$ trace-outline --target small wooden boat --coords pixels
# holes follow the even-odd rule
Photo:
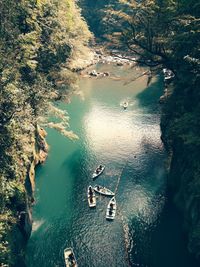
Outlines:
[[[116,201],[114,196],[109,202],[107,207],[106,214],[106,219],[109,220],[113,220],[115,218],[116,212]]]
[[[164,81],[167,81],[172,79],[173,77],[174,79],[174,75],[175,76],[173,72],[169,69],[164,68],[163,71],[164,77]]]
[[[126,109],[127,109],[128,105],[128,102],[124,102],[123,104],[123,108]]]
[[[88,201],[89,207],[92,207],[90,208],[95,207],[96,207],[96,198],[94,190],[91,185],[88,187]]]
[[[99,185],[95,185],[93,188],[94,190],[100,194],[107,196],[114,196],[115,195],[114,192],[113,192],[107,188]]]
[[[93,180],[99,176],[101,173],[102,175],[103,170],[104,172],[105,166],[103,165],[99,165],[96,169],[92,175]]]
[[[74,253],[72,248],[68,248],[64,249],[64,256],[66,267],[78,267],[78,266]]]

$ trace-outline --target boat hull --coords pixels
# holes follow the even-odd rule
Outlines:
[[[100,170],[98,174],[96,171],[98,169],[98,167],[92,175],[92,179],[94,180],[103,173],[103,172],[105,168],[105,166],[103,166],[101,170],[101,172]]]
[[[94,186],[95,193],[96,192],[102,195],[107,196],[112,196],[113,197],[115,195],[114,192],[113,192],[105,187],[99,186],[98,185]]]
[[[106,212],[106,219],[109,220],[114,220],[116,213],[116,201],[114,197],[109,201]],[[112,204],[112,209],[111,207]]]
[[[65,266],[68,267],[78,267],[78,266],[74,253],[72,248],[66,248],[64,251]]]
[[[94,190],[92,187],[93,186],[89,186],[88,189],[87,194],[89,207],[91,208],[95,208],[96,206],[96,198]],[[92,192],[92,196],[90,193],[90,189],[91,187]]]
[[[124,109],[127,109],[128,107],[128,103],[124,103],[123,106]]]

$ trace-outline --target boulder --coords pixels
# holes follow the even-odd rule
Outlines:
[[[117,66],[123,66],[123,64],[120,60],[118,63],[117,61]]]
[[[110,76],[110,73],[108,72],[104,72],[104,76]]]
[[[96,70],[92,70],[92,71],[88,73],[90,74],[88,75],[97,77],[98,76],[98,72],[97,74]]]

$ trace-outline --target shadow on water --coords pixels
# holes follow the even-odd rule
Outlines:
[[[153,82],[144,90],[138,94],[137,93],[136,97],[139,101],[140,106],[147,109],[149,111],[154,113],[155,111],[156,113],[159,108],[159,104],[158,102],[160,97],[163,93],[164,84],[163,83],[163,78],[160,76],[158,76],[158,79],[154,82]]]
[[[63,251],[65,247],[69,246],[69,243],[66,242],[66,239],[71,240],[71,234],[69,226],[69,221],[67,217],[67,212],[66,214],[56,218],[56,217],[52,218],[47,221],[41,221],[41,225],[37,231],[36,237],[33,231],[30,243],[29,241],[28,249],[34,251],[30,256],[30,261],[26,262],[27,266],[31,265],[32,266],[55,266],[63,266]],[[60,222],[64,217],[66,217],[66,223],[61,225]],[[38,245],[35,251],[35,243]],[[55,235],[58,236],[55,241]],[[49,259],[49,253],[52,256]],[[44,261],[47,264],[44,265]],[[38,240],[38,236],[40,237]],[[52,258],[54,258],[53,262]]]
[[[171,196],[168,196],[168,199],[166,203],[160,218],[160,222],[158,226],[153,233],[152,238],[153,248],[153,252],[154,256],[151,261],[151,266],[173,267],[182,266],[192,267],[196,267],[200,266],[198,262],[194,258],[193,256],[188,254],[187,243],[188,242],[181,226],[183,221],[183,218],[175,207],[171,200],[170,201]]]
[[[73,176],[74,184],[75,188],[80,187],[86,184],[86,180],[87,182],[90,175],[88,168],[88,164],[86,158],[86,152],[82,149],[78,149],[72,153],[68,158],[67,160],[63,162],[63,167],[68,169],[68,174],[69,176]]]
[[[164,207],[154,223],[150,225],[143,221],[142,224],[136,216],[129,221],[129,227],[133,240],[136,240],[136,244],[132,246],[131,251],[129,255],[131,266],[148,267],[177,267],[181,266],[188,267],[198,267],[200,264],[193,256],[189,254],[187,246],[188,242],[184,233],[182,225],[183,223],[183,219],[171,199],[172,196],[166,196]],[[136,97],[139,101],[139,105],[149,113],[160,113],[160,109],[158,101],[163,92],[163,84],[162,77],[158,77],[157,81],[153,83],[143,91],[139,93]],[[150,162],[155,162],[152,158],[153,154],[148,157],[150,161],[149,163],[150,169],[146,170],[145,178],[152,173],[154,169]],[[143,161],[143,167],[145,170],[145,165]],[[149,144],[144,145],[149,147]]]
[[[196,261],[193,256],[188,253],[186,236],[184,235],[182,227],[180,227],[182,224],[182,218],[172,202],[168,199],[165,203],[165,205],[156,223],[150,227],[136,223],[133,219],[130,224],[131,225],[130,229],[135,229],[133,235],[137,240],[138,244],[137,248],[133,248],[130,258],[132,266],[147,267],[177,267],[181,266],[188,267],[200,267],[199,262]],[[144,238],[140,239],[142,235]],[[147,243],[149,247],[147,250]]]

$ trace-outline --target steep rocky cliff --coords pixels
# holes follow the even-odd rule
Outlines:
[[[199,118],[200,112],[200,93],[199,91],[200,77],[194,69],[195,62],[186,60],[185,64],[185,68],[180,69],[175,80],[173,85],[174,89],[172,93],[168,98],[164,106],[161,124],[162,134],[162,138],[169,153],[170,164],[169,165],[169,178],[168,180],[171,191],[172,190],[175,203],[182,212],[183,216],[183,225],[185,230],[188,234],[188,249],[198,258],[200,258],[200,175],[200,158],[199,154],[200,148],[200,122]]]
[[[37,125],[35,129],[33,128],[26,132],[24,131],[20,133],[18,131],[18,137],[23,140],[16,140],[16,145],[12,153],[16,167],[15,171],[16,179],[11,179],[6,182],[1,176],[1,185],[3,186],[1,194],[3,195],[4,199],[1,203],[4,209],[1,215],[1,226],[0,230],[1,242],[1,262],[2,266],[23,266],[23,265],[24,247],[31,233],[32,225],[31,206],[34,201],[35,167],[36,165],[44,162],[47,156],[48,146],[45,140],[45,131]],[[4,169],[4,173],[9,170]],[[3,173],[1,169],[1,175]]]

